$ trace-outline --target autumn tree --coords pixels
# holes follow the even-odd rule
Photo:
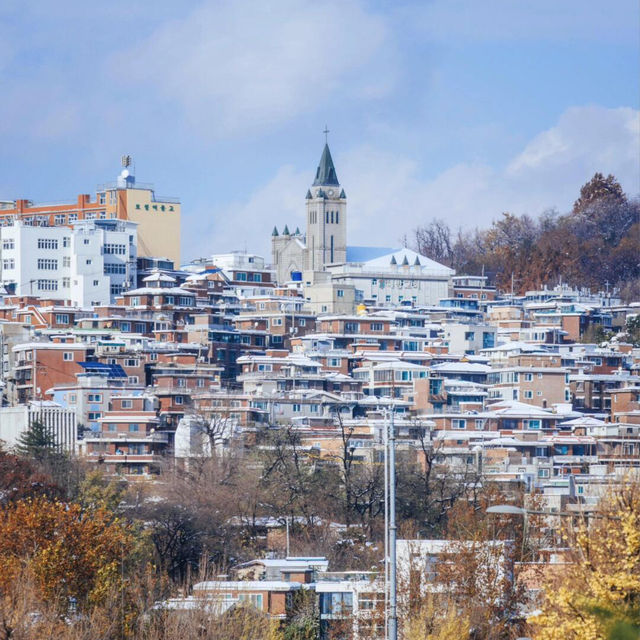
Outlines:
[[[566,542],[572,550],[568,563],[560,574],[549,577],[545,588],[541,614],[534,618],[533,627],[537,640],[607,640],[640,637],[640,485],[636,479],[629,480],[609,494],[601,502],[595,515],[566,528]]]
[[[103,601],[114,585],[120,585],[124,565],[130,563],[132,551],[136,548],[132,529],[103,508],[84,512],[80,505],[47,500],[41,496],[8,505],[0,515],[0,591],[4,594],[12,590],[16,580],[27,571],[38,591],[45,600],[55,604],[61,612],[65,612],[73,602],[80,610]]]

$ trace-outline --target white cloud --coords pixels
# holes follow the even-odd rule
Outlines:
[[[208,2],[182,19],[168,22],[140,44],[112,61],[113,76],[120,81],[146,86],[167,96],[183,109],[185,116],[205,134],[224,135],[264,129],[338,99],[369,98],[386,94],[394,80],[388,60],[392,55],[388,32],[383,19],[366,11],[359,0],[283,0],[273,3],[224,0],[220,2]]]
[[[483,164],[460,164],[447,168],[432,179],[421,177],[418,163],[400,155],[367,146],[334,156],[339,177],[348,195],[349,243],[356,245],[397,245],[404,234],[434,218],[444,218],[455,228],[485,227],[503,211],[536,215],[551,207],[567,212],[579,193],[579,188],[597,171],[615,174],[627,193],[634,195],[640,193],[640,178],[638,171],[640,141],[639,112],[629,108],[608,109],[601,107],[572,107],[563,113],[555,126],[537,135],[513,158],[499,168]],[[209,251],[237,248],[239,240],[247,242],[248,249],[269,254],[269,236],[274,224],[288,223],[292,232],[297,224],[304,231],[304,195],[313,172],[312,166],[297,172],[291,165],[280,169],[274,178],[243,203],[231,206],[215,214],[210,237],[205,241]]]

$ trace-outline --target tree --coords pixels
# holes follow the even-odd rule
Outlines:
[[[575,202],[573,206],[573,214],[582,212],[595,202],[605,200],[621,203],[626,201],[626,197],[621,186],[615,177],[610,174],[605,178],[602,173],[596,172],[590,181],[581,187],[580,196]]]
[[[103,509],[84,511],[78,504],[50,501],[42,496],[9,505],[0,515],[0,592],[4,594],[11,591],[17,580],[27,572],[39,594],[50,603],[54,603],[61,613],[66,613],[72,602],[81,610],[104,601],[114,587],[120,585],[124,566],[128,567],[136,545],[131,527],[113,518],[113,514]]]
[[[539,640],[609,640],[640,636],[640,485],[636,479],[627,482],[603,498],[596,515],[588,520],[580,520],[577,525],[568,527],[565,533],[566,541],[572,550],[566,569],[557,576],[550,576],[547,581],[541,614],[534,618],[533,626]]]
[[[629,341],[636,347],[640,346],[640,315],[634,315],[627,318],[626,323],[625,332]]]
[[[19,437],[16,446],[16,452],[23,457],[30,458],[41,462],[56,454],[58,449],[52,430],[43,423],[35,419],[29,426]]]

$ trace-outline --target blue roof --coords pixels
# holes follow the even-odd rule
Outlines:
[[[366,262],[393,252],[398,250],[393,248],[379,247],[349,246],[348,245],[347,250],[346,262],[356,262],[354,263]]]
[[[82,367],[87,374],[101,375],[105,375],[109,378],[127,378],[127,374],[120,364],[109,364],[98,362],[79,362],[78,364]]]

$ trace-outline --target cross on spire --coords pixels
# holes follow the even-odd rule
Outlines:
[[[323,131],[323,132],[325,136],[325,142],[327,145],[328,141],[328,134],[330,131],[325,123],[325,128]]]

